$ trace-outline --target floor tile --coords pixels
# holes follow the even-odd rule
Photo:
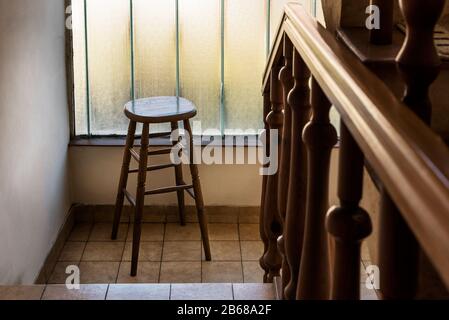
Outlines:
[[[118,273],[117,283],[158,283],[159,279],[160,267],[160,262],[149,262],[139,261],[138,266],[138,271],[137,276],[133,277],[130,276],[131,266],[131,262],[123,262],[120,264],[119,275]]]
[[[94,212],[94,221],[98,223],[98,222],[103,223],[112,223],[114,219],[115,211],[115,205],[109,205],[105,206],[95,206],[93,210]],[[121,213],[121,217],[120,222],[123,223],[128,224],[130,220],[130,209],[128,206],[124,206]]]
[[[211,253],[212,257],[212,261],[241,261],[240,245],[239,241],[210,241]],[[204,259],[204,251],[202,254]]]
[[[89,241],[111,241],[112,223],[96,223],[93,227],[89,239]],[[120,223],[119,228],[116,241],[118,241],[122,242],[126,240],[128,229],[128,224]]]
[[[86,284],[92,284],[115,283],[116,281],[120,264],[119,262],[81,262],[80,267],[81,283]]]
[[[213,208],[206,208],[207,221],[208,219],[209,223],[238,223],[238,218],[239,210],[236,208],[232,208],[230,211],[229,208],[211,207]]]
[[[66,242],[58,260],[61,261],[80,261],[85,247],[86,246],[86,242]]]
[[[44,285],[34,285],[30,286],[0,286],[0,300],[40,300],[45,287]]]
[[[103,300],[105,299],[108,286],[107,284],[97,284],[93,285],[81,285],[80,290],[71,290],[67,289],[65,285],[48,285],[45,290],[43,296],[43,300]]]
[[[260,207],[247,207],[245,208],[240,208],[239,211],[239,223],[246,223],[255,224],[259,223],[260,217]]]
[[[160,223],[142,223],[141,236],[140,242],[141,241],[163,241],[164,237],[164,224]],[[133,239],[133,235],[134,223],[129,226],[127,241],[132,241]]]
[[[243,268],[244,282],[247,283],[259,283],[263,282],[264,271],[260,266],[259,262],[258,261],[250,262],[245,261],[241,264],[243,264]]]
[[[82,257],[82,261],[121,261],[123,253],[125,242],[88,242],[85,249],[84,253]]]
[[[234,300],[275,300],[275,292],[273,284],[233,284],[234,296]]]
[[[93,225],[90,223],[79,223],[74,226],[74,227],[68,239],[70,241],[87,241],[88,239]]]
[[[241,262],[203,262],[202,267],[202,283],[236,283],[243,282],[243,277],[242,266]]]
[[[260,235],[259,224],[239,224],[239,232],[240,240],[243,241],[260,241]]]
[[[171,223],[166,224],[165,240],[171,241],[175,240],[180,241],[190,241],[201,240],[201,236],[200,231],[199,224],[195,223],[189,223],[185,226],[180,226],[179,224]]]
[[[210,240],[239,240],[238,228],[237,224],[216,223],[212,223],[208,225],[209,232],[209,236]]]
[[[166,217],[166,213],[164,212],[159,211],[155,211],[150,208],[145,208],[144,211],[142,219],[142,222],[147,223],[165,223],[167,218]],[[131,215],[132,219],[130,220],[133,220],[134,216],[134,214]]]
[[[201,262],[162,262],[161,267],[160,283],[201,283]]]
[[[47,284],[64,284],[66,283],[66,279],[70,276],[70,273],[66,273],[67,267],[70,266],[78,266],[79,262],[80,261],[74,261],[72,262],[69,261],[65,262],[60,262],[56,263],[55,267],[51,275],[48,280]]]
[[[170,296],[170,284],[135,284],[131,285],[121,284],[111,284],[109,287],[106,299],[109,300],[169,300]]]
[[[201,257],[201,241],[164,241],[163,257],[163,261],[200,261]]]
[[[242,260],[247,261],[258,261],[263,254],[264,250],[264,246],[262,242],[260,241],[241,241]]]
[[[232,284],[173,284],[171,290],[171,300],[233,300]]]
[[[185,219],[186,223],[198,223],[198,219],[196,211],[194,212],[190,212],[186,211],[185,215]],[[180,223],[180,219],[179,214],[178,212],[174,213],[168,213],[166,217],[166,222],[169,223],[175,223],[179,224]]]
[[[368,289],[365,284],[366,283],[362,283],[360,289],[360,299],[363,300],[379,300],[378,298],[375,290]]]
[[[139,261],[155,261],[153,262],[161,261],[163,242],[141,242],[140,244],[139,257]],[[125,245],[125,249],[123,254],[122,261],[131,261],[132,255],[132,243],[128,241]]]

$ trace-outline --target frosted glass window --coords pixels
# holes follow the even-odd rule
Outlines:
[[[262,106],[261,81],[266,61],[265,49],[266,45],[266,6],[259,0],[227,0],[225,10],[226,14],[225,23],[225,93],[225,117],[226,129],[232,130],[239,129],[245,130],[249,128],[257,130],[262,127],[263,119]]]
[[[176,36],[175,13],[175,1],[163,0],[133,0],[134,8],[134,40],[135,46],[134,50],[135,54],[135,90],[136,98],[142,98],[152,96],[171,96],[176,95]]]
[[[134,46],[134,76],[135,80],[134,84],[135,88],[134,90],[136,99],[155,96],[175,96],[177,83],[176,76],[176,25],[175,16],[176,8],[175,1],[159,0],[133,0]],[[168,132],[171,128],[170,124],[155,124],[150,126],[151,132]]]
[[[84,0],[72,0],[72,13],[73,47],[74,84],[75,110],[74,109],[75,117],[75,135],[88,135],[87,98],[86,60],[86,52],[84,28]]]
[[[284,6],[289,2],[294,2],[291,0],[271,0],[271,12],[270,31],[270,35],[271,43],[273,43],[279,26],[284,12]],[[295,1],[298,2],[298,0]]]
[[[226,133],[235,133],[239,129],[260,129],[263,125],[262,112],[261,80],[266,61],[267,38],[273,40],[282,17],[284,5],[291,0],[73,0],[73,28],[76,135],[124,135],[129,122],[123,113],[123,105],[132,98],[180,94],[196,103],[199,113],[195,120],[201,120],[202,130],[217,129]],[[303,4],[307,10],[313,11],[316,0],[296,0]],[[152,131],[167,130],[169,126],[152,126]]]
[[[220,0],[179,0],[179,14],[180,28],[179,32],[180,50],[180,95],[194,102],[197,107],[202,126],[202,130],[209,129],[220,129],[220,90],[221,86],[220,65],[221,39],[220,16]]]
[[[127,130],[128,122],[123,112],[124,104],[130,100],[131,94],[130,19],[130,0],[94,0],[87,2],[87,18],[88,50],[91,121],[91,129],[93,135],[124,134]]]

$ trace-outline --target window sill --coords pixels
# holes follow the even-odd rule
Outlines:
[[[126,136],[112,136],[110,137],[75,137],[70,140],[69,147],[124,147],[126,142]],[[202,137],[201,146],[206,146],[210,145],[213,146],[216,142],[221,140],[221,145],[224,147],[257,147],[258,136],[254,136],[249,140],[246,136],[243,142],[239,136],[232,136],[232,143],[230,140],[228,135],[226,139],[218,136],[211,139]],[[163,137],[161,138],[156,138],[150,139],[150,147],[165,147],[173,145],[169,137]],[[140,147],[140,137],[136,137],[134,147]]]

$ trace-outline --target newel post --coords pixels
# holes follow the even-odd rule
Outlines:
[[[406,37],[404,44],[397,58],[398,67],[404,79],[406,85],[406,89],[403,100],[417,115],[427,123],[430,123],[431,117],[431,104],[429,96],[429,88],[438,75],[441,63],[439,56],[434,43],[434,28],[444,8],[445,0],[434,0],[430,1],[414,0],[400,0],[400,6],[407,26]]]
[[[388,45],[392,43],[393,37],[393,32],[394,10],[394,0],[371,0],[371,5],[376,6],[379,10],[380,28],[375,28],[370,31],[370,43],[377,45]]]

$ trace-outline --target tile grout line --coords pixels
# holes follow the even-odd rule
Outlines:
[[[162,244],[162,246],[160,258],[159,268],[158,283],[161,283],[162,269],[163,256],[165,244],[166,230],[167,226],[167,222],[164,222]],[[171,283],[170,285],[170,295],[171,293]]]
[[[238,233],[239,245],[240,253],[241,269],[242,279],[242,283],[245,283],[244,265],[243,262],[242,245],[240,230],[240,222],[237,226],[238,230],[237,229]]]
[[[60,262],[73,262],[71,261],[59,261],[62,251],[61,251],[53,268],[49,276],[46,280],[46,283],[44,284],[48,285],[50,280],[54,273],[56,269],[56,265]],[[87,245],[87,241],[77,241],[80,242],[84,242],[85,244],[81,256],[77,262],[78,269],[83,257],[85,249]],[[72,241],[69,241],[70,236],[73,231],[74,227],[75,229],[76,221],[70,233],[68,238],[65,242],[62,250],[64,250],[65,247],[67,243]],[[88,240],[89,238],[93,228],[93,224],[91,224],[87,238]]]
[[[128,237],[130,226],[130,219],[128,219],[127,229],[126,232],[124,245],[122,250],[121,259],[119,263],[119,264],[115,281],[116,285],[119,278],[120,270],[122,266],[125,251],[127,242],[126,241]],[[120,224],[122,223],[119,223],[119,227],[120,229]],[[108,289],[109,291],[109,286]]]
[[[104,300],[106,301],[108,296],[109,290],[111,284],[108,284],[105,295]]]
[[[44,287],[44,288],[40,296],[40,299],[38,300],[43,300],[45,292],[46,292],[48,284],[47,283]]]
[[[80,265],[82,260],[83,262],[83,257],[85,253],[87,246],[88,243],[92,232],[95,224],[95,222],[91,224],[90,228],[87,238],[87,240],[85,241],[85,245],[81,256],[79,260],[80,260],[79,263]]]
[[[200,283],[203,283],[203,255],[204,247],[203,242],[203,238],[201,235],[200,239],[201,244],[200,247]],[[207,227],[207,234],[210,239],[209,230],[209,222],[208,224],[206,219]],[[210,243],[211,241],[209,238],[209,246],[210,248]],[[199,228],[201,228],[199,225],[198,223]],[[201,234],[201,232],[199,233]]]

